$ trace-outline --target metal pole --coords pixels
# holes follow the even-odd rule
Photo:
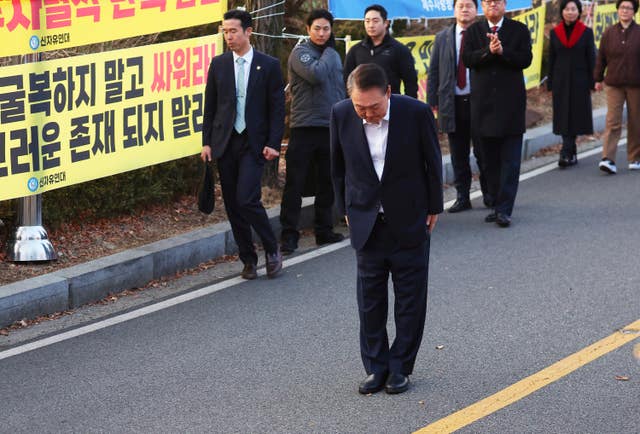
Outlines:
[[[56,260],[57,256],[46,231],[42,226],[42,196],[39,194],[18,199],[17,212],[17,223],[13,233],[9,235],[7,246],[7,256],[10,261],[17,262],[44,261]],[[24,56],[24,64],[40,61],[40,53],[34,53]]]

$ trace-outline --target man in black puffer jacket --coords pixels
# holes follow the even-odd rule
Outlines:
[[[380,5],[375,4],[366,8],[364,20],[365,29],[368,36],[350,49],[346,56],[343,74],[345,84],[350,73],[360,64],[371,63],[379,64],[385,71],[393,94],[400,94],[401,81],[404,85],[404,94],[416,98],[418,90],[417,75],[414,65],[414,59],[410,51],[407,47],[390,36],[388,30],[389,22],[386,9]]]

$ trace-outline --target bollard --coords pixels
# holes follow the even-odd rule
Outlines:
[[[18,262],[45,261],[56,260],[57,256],[54,249],[42,224],[41,212],[42,206],[42,195],[35,195],[33,196],[25,197],[18,200],[18,213],[17,218],[18,222],[17,226],[9,236],[7,243],[7,257],[9,261]]]
[[[47,261],[56,260],[57,256],[46,231],[42,225],[42,196],[40,194],[32,196],[26,197],[18,199],[17,225],[12,234],[9,235],[7,243],[7,259],[14,262]],[[25,56],[23,63],[33,63],[40,61],[40,53],[33,53]]]

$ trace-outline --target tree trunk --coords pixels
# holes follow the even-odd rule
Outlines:
[[[284,11],[284,5],[275,6],[270,8],[262,9],[280,2],[277,0],[246,0],[246,7],[248,12],[264,9],[256,13],[252,13],[253,20],[253,31],[257,33],[276,36],[280,34],[283,27],[284,19],[283,15],[268,16]],[[258,35],[254,35],[252,39],[252,43],[255,49],[278,58],[282,49],[281,39]],[[279,158],[266,163],[263,178],[263,185],[267,185],[273,187],[279,187],[278,171],[279,165]]]

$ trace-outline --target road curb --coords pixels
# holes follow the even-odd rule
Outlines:
[[[228,221],[166,239],[40,276],[0,286],[0,328],[20,320],[76,308],[85,303],[99,300],[110,294],[114,294],[124,290],[143,286],[153,279],[172,275],[182,270],[195,267],[204,262],[223,256],[238,253]],[[559,143],[559,138],[552,133],[550,124],[529,130],[525,135],[523,146],[523,159],[528,158],[546,146]],[[303,198],[300,227],[313,227],[313,198]],[[277,234],[281,229],[279,220],[280,206],[266,210],[271,223]],[[443,177],[445,183],[453,183],[453,173],[448,155],[443,158]],[[604,128],[605,107],[594,111],[594,129],[598,131]],[[475,159],[471,159],[475,170]]]

